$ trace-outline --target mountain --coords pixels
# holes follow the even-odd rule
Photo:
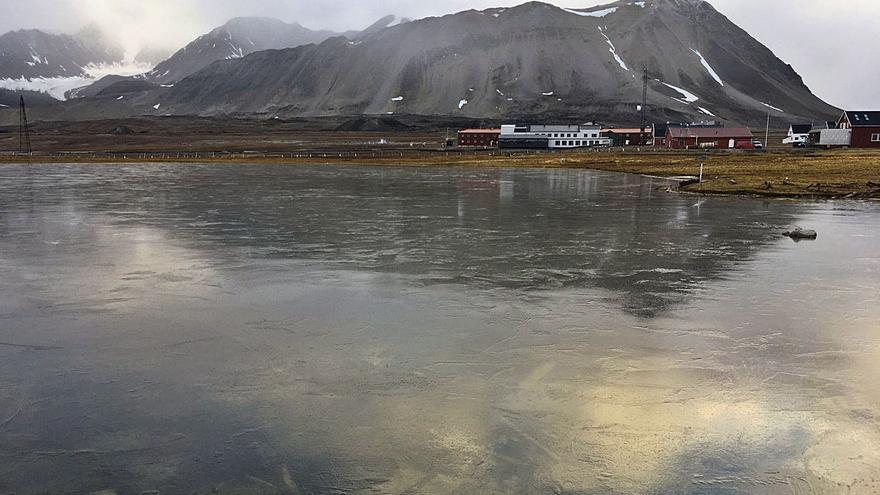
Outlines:
[[[135,55],[134,60],[135,63],[148,65],[154,67],[163,61],[169,58],[174,54],[174,50],[152,47],[149,46],[142,49]]]
[[[569,10],[535,1],[507,9],[474,10],[377,29],[351,40],[338,37],[320,43],[291,49],[261,51],[245,57],[219,61],[161,91],[155,91],[130,100],[140,111],[179,114],[217,115],[242,113],[290,116],[310,116],[403,113],[425,115],[457,115],[486,118],[537,116],[582,120],[596,118],[606,121],[636,121],[642,97],[642,66],[649,71],[648,104],[652,120],[718,119],[753,124],[764,120],[768,111],[776,117],[813,119],[833,116],[838,111],[812,94],[794,69],[776,57],[772,52],[703,0],[646,0],[642,2],[623,1],[591,9]],[[236,45],[225,47],[228,56],[239,55]]]
[[[0,36],[0,79],[10,79],[14,80],[42,78],[64,78],[84,76],[88,66],[95,65],[121,63],[124,57],[124,51],[119,44],[94,27],[88,27],[73,35],[59,34],[51,34],[38,30],[22,30],[10,32]]]
[[[329,31],[314,31],[295,23],[289,24],[277,19],[247,17],[232,19],[224,25],[198,38],[159,64],[150,72],[144,76],[153,83],[167,84],[176,82],[206,67],[216,61],[238,59],[255,52],[270,49],[290,48],[312,43],[319,43],[337,34]]]
[[[356,34],[353,38],[362,38],[380,31],[387,28],[407,23],[413,20],[409,18],[405,18],[394,15],[389,15],[382,18],[362,31]]]

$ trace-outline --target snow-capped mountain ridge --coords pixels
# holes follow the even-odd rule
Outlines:
[[[252,53],[264,50],[290,48],[312,43],[318,43],[338,34],[330,31],[315,31],[304,27],[297,23],[286,23],[277,19],[260,17],[241,17],[232,19],[225,24],[198,38],[159,64],[150,72],[144,76],[153,83],[174,83],[218,60],[227,60],[238,59]]]
[[[38,78],[44,79],[61,77],[68,78],[86,75],[88,68],[92,66],[120,64],[124,62],[124,51],[119,43],[106,35],[97,28],[90,26],[73,35],[59,34],[50,34],[36,29],[12,31],[0,36],[0,79],[27,80]]]

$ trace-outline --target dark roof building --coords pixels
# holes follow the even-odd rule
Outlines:
[[[783,144],[790,144],[796,147],[805,147],[809,139],[809,134],[813,128],[813,124],[792,124],[785,139],[783,140]]]
[[[846,111],[838,121],[838,128],[843,129],[848,129],[852,131],[850,146],[858,148],[880,148],[880,111]]]
[[[646,127],[644,130],[640,128],[610,128],[602,129],[600,136],[610,138],[613,146],[643,146],[650,143],[652,133],[651,129]]]
[[[687,123],[677,123],[653,124],[653,145],[656,147],[666,147],[666,140],[668,128],[706,128],[725,127],[722,123],[714,121],[705,122]]]
[[[846,128],[859,127],[875,127],[880,126],[880,111],[846,111],[839,122],[840,123],[845,121],[849,124]]]
[[[739,149],[754,149],[753,135],[750,129],[742,127],[692,127],[676,128],[670,127],[667,132],[666,144],[667,148],[684,149],[694,148]]]

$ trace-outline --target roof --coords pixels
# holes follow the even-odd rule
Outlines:
[[[491,134],[489,133],[497,134],[501,134],[501,129],[465,129],[459,131],[458,130],[459,134]]]
[[[530,132],[578,132],[586,130],[592,130],[597,129],[601,126],[594,124],[583,124],[579,125],[533,125],[529,126]]]
[[[614,128],[602,129],[601,132],[606,133],[629,134],[640,134],[643,132],[650,135],[651,129],[650,127],[646,127],[644,131],[640,128]]]
[[[824,122],[820,122],[812,125],[810,133],[814,133],[819,132],[823,130],[833,129],[837,129],[838,125],[836,122],[826,121]]]
[[[844,114],[852,127],[880,127],[880,111],[846,111]]]
[[[746,128],[724,127],[687,127],[685,128],[670,128],[668,131],[673,138],[691,138],[696,137],[702,139],[707,139],[718,138],[722,139],[741,138],[747,138],[751,139],[753,135],[750,129]]]
[[[812,124],[792,124],[791,129],[793,134],[808,134],[813,128]]]

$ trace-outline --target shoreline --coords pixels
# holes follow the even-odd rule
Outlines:
[[[812,199],[880,199],[880,150],[848,150],[793,153],[789,151],[771,151],[755,153],[744,153],[644,151],[579,151],[547,153],[526,153],[511,151],[430,152],[425,150],[415,150],[383,153],[358,153],[310,152],[251,154],[227,154],[179,152],[161,153],[122,153],[114,155],[77,154],[22,156],[0,155],[0,164],[32,163],[37,164],[219,163],[298,165],[364,165],[410,167],[475,167],[585,169],[636,174],[664,178],[698,177],[703,163],[704,182],[700,183],[683,180],[675,190],[687,194]]]

